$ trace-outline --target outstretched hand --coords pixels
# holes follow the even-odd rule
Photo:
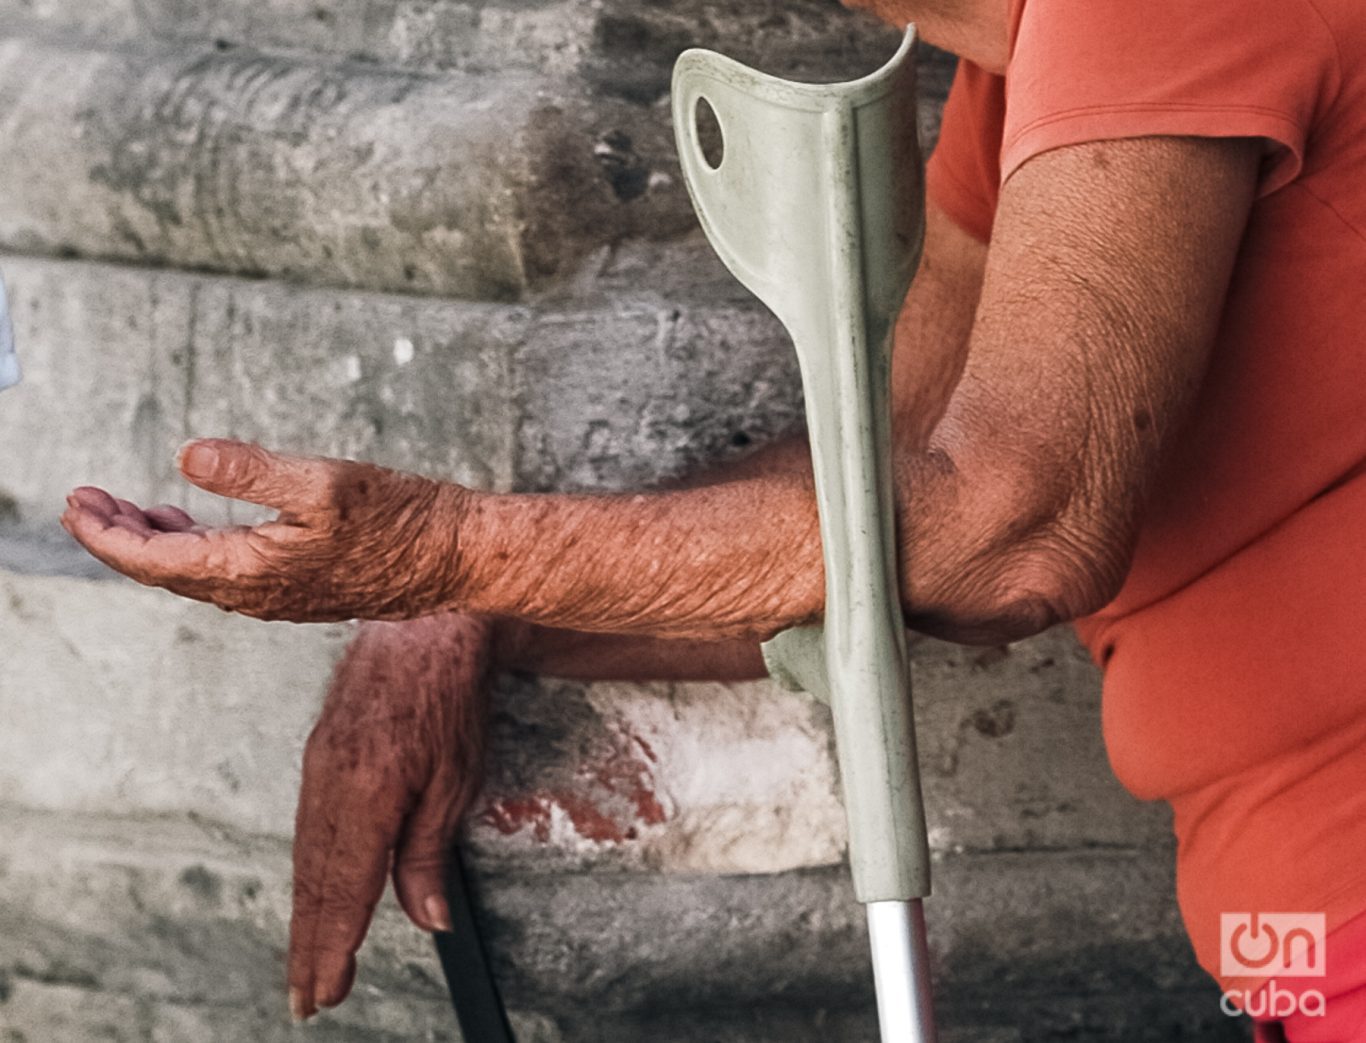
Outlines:
[[[180,468],[187,479],[210,492],[279,510],[278,518],[255,526],[207,527],[173,506],[144,509],[97,488],[83,487],[72,492],[61,524],[97,559],[138,581],[253,617],[304,622],[411,618],[445,608],[457,577],[457,532],[471,492],[458,486],[351,461],[279,454],[235,440],[206,439],[190,443],[181,453]]]
[[[306,745],[294,843],[294,891],[290,938],[288,979],[291,1014],[298,1020],[341,1002],[352,988],[358,952],[391,868],[397,898],[409,918],[424,931],[449,930],[451,925],[444,892],[445,864],[460,817],[479,786],[485,734],[485,682],[490,663],[490,624],[476,617],[447,614],[401,623],[364,623],[337,667],[322,713]]]

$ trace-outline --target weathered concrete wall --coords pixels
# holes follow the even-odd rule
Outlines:
[[[0,402],[0,1040],[284,1040],[282,964],[288,909],[288,844],[301,745],[348,628],[256,624],[128,584],[72,550],[52,521],[69,486],[94,479],[134,496],[221,511],[174,479],[172,453],[191,434],[230,434],[289,448],[361,457],[497,489],[614,489],[657,481],[757,446],[801,425],[795,363],[775,322],[722,272],[695,231],[673,156],[666,106],[669,63],[686,45],[713,45],[783,75],[848,76],[879,64],[896,36],[824,0],[626,4],[625,0],[315,0],[0,0],[0,188],[0,266],[10,284],[27,381]],[[579,685],[508,676],[498,684],[489,782],[466,827],[497,968],[522,1041],[857,1041],[874,1038],[866,936],[843,866],[844,829],[825,710],[767,685]],[[1096,674],[1068,634],[985,651],[916,642],[917,715],[937,877],[929,917],[947,1041],[1239,1039],[1190,957],[1174,911],[1166,814],[1130,800],[1108,774],[1098,736]],[[443,1039],[455,1032],[429,945],[386,900],[364,954],[355,996],[310,1031],[336,1040]],[[923,130],[932,139],[949,65],[929,54]]]

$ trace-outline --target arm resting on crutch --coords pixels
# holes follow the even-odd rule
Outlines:
[[[910,623],[931,633],[969,641],[1010,639],[1101,606],[1122,580],[1146,490],[1198,384],[1253,190],[1258,147],[1242,140],[1148,139],[1078,145],[1043,154],[1021,167],[1004,187],[963,376],[926,445],[897,440],[898,500],[902,597]],[[746,478],[690,490],[626,496],[492,495],[355,463],[282,456],[236,442],[193,442],[182,459],[186,474],[205,489],[278,507],[283,517],[256,527],[164,532],[140,511],[95,490],[79,490],[63,521],[94,554],[133,578],[249,615],[297,620],[415,617],[453,608],[560,628],[698,638],[762,637],[821,616],[823,584],[814,496],[804,473]]]

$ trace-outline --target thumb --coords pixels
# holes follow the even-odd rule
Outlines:
[[[336,462],[321,458],[274,453],[258,445],[227,439],[200,439],[186,443],[180,450],[178,462],[182,474],[195,485],[216,494],[281,510],[305,510],[325,506],[335,479]]]

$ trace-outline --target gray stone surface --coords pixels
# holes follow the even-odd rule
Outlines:
[[[786,335],[768,312],[749,302],[704,303],[641,295],[634,300],[621,298],[543,315],[516,355],[513,390],[522,420],[517,435],[517,483],[526,488],[629,489],[696,471],[703,463],[750,450],[802,427],[799,377]]]
[[[69,43],[61,33],[0,39],[0,105],[8,115],[7,149],[0,153],[0,246],[11,250],[115,259],[376,289],[506,299],[582,269],[596,249],[632,238],[669,239],[696,226],[677,168],[665,101],[671,60],[692,42],[714,43],[777,73],[854,75],[872,70],[889,52],[894,38],[821,3],[809,23],[770,10],[766,31],[717,7],[698,13],[598,9],[594,18],[530,7],[519,15],[586,26],[592,46],[579,69],[553,74],[554,61],[493,63],[490,71],[427,72],[221,45],[217,19],[226,18],[242,30],[291,25],[298,45],[329,18],[327,5],[280,5],[277,18],[244,3],[231,12],[181,2],[161,5],[200,12],[211,21],[197,30],[177,12],[95,5],[86,15],[87,43]],[[47,4],[25,14],[10,3],[11,32],[36,19],[40,28],[66,25],[76,6]],[[156,46],[129,21],[184,28],[189,39]],[[927,52],[925,79],[929,97],[943,96],[948,66]],[[139,40],[134,50],[106,46],[122,34]],[[933,136],[937,105],[925,106],[925,134]],[[346,9],[348,18],[374,19],[368,6]],[[494,28],[473,38],[506,41]]]
[[[287,832],[290,826],[301,749],[332,664],[345,641],[346,627],[249,623],[124,581],[0,573],[0,629],[5,641],[4,667],[0,677],[0,799],[41,807],[118,813],[173,810],[212,815],[245,830]]]
[[[287,858],[282,841],[241,834],[204,820],[61,817],[2,808],[0,834],[7,838],[0,876],[0,1026],[39,1038],[54,1025],[72,1025],[75,1039],[96,1037],[103,1019],[118,1039],[282,1037],[281,950],[287,913]],[[641,874],[481,874],[478,893],[501,984],[529,1040],[627,1040],[631,1024],[652,1039],[817,1040],[839,1025],[842,1039],[871,1039],[870,994],[861,914],[849,899],[846,874],[839,868],[768,876],[665,876]],[[938,863],[939,890],[930,907],[932,943],[947,1039],[1236,1039],[1241,1028],[1218,1013],[1215,994],[1195,973],[1165,897],[1170,874],[1151,858],[1112,852],[949,856]],[[441,1038],[449,1023],[429,945],[386,900],[365,951],[355,1001],[324,1017],[315,1032],[325,1038]]]
[[[1110,772],[1101,740],[1099,673],[1068,628],[1057,628],[1034,639],[1002,647],[972,648],[925,639],[913,643],[912,654],[922,775],[933,847],[944,851],[1083,850],[1161,847],[1171,838],[1167,805],[1139,803],[1122,788]]]
[[[0,161],[0,243],[11,250],[102,257],[378,289],[504,299],[516,298],[534,281],[571,269],[595,247],[628,235],[673,236],[694,227],[691,210],[678,179],[669,175],[674,153],[666,121],[655,110],[608,100],[591,107],[571,86],[522,73],[485,77],[459,73],[437,76],[366,66],[340,66],[258,52],[189,48],[151,53],[94,50],[12,38],[0,44],[0,100],[11,128]]]
[[[768,0],[738,5],[715,0],[686,4],[635,4],[622,0],[555,0],[546,4],[509,0],[373,0],[365,4],[321,0],[306,5],[285,0],[219,0],[211,5],[189,0],[0,0],[0,30],[129,44],[219,41],[219,45],[307,51],[342,58],[437,70],[499,71],[513,68],[580,75],[605,92],[654,101],[667,90],[667,72],[677,54],[691,45],[718,48],[779,75],[819,79],[862,75],[887,58],[895,46],[896,32],[831,0]]]
[[[281,449],[357,457],[455,479],[484,488],[506,488],[512,483],[516,426],[507,374],[512,345],[525,338],[531,316],[518,308],[390,295],[319,292],[272,282],[208,278],[169,271],[7,257],[0,262],[11,291],[17,334],[23,347],[26,380],[0,402],[0,443],[25,449],[0,458],[0,491],[31,523],[52,519],[74,484],[103,483],[136,500],[196,503],[174,469],[174,452],[191,435],[218,434],[260,440]]]
[[[5,634],[6,664],[0,680],[0,800],[61,811],[120,814],[142,811],[194,813],[247,832],[287,836],[292,828],[301,747],[349,627],[255,623],[115,578],[91,579],[0,572],[0,633]],[[497,699],[490,782],[469,820],[472,843],[488,863],[539,871],[631,866],[666,871],[759,872],[840,861],[844,819],[837,799],[824,711],[768,686],[581,686],[507,681]]]

